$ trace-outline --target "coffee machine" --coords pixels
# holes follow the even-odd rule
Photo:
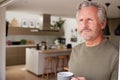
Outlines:
[[[66,42],[66,39],[64,38],[57,38],[59,44],[63,44],[63,46]]]

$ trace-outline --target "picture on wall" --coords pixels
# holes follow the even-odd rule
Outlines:
[[[70,38],[71,42],[77,42],[77,29],[71,29],[71,40]]]
[[[40,22],[41,21],[37,20],[35,22],[35,28],[39,28],[38,29],[40,28]]]
[[[28,26],[28,20],[26,19],[22,19],[21,22],[21,26],[25,28],[29,27]]]
[[[32,18],[30,21],[29,19],[29,27],[31,28],[35,28],[35,22]]]
[[[71,42],[77,42],[77,37],[71,37]]]

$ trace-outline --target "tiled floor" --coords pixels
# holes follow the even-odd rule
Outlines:
[[[6,67],[6,80],[47,80],[45,79],[40,76],[39,77],[35,75],[34,75],[31,73],[27,71],[26,70],[24,66],[25,65],[19,65],[15,66],[12,66]],[[55,77],[52,76],[48,79],[51,80],[56,80]]]

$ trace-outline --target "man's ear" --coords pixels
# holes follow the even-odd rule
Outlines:
[[[106,20],[103,20],[101,23],[101,29],[105,29],[106,25]]]

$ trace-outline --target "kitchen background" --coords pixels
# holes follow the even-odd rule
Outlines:
[[[54,24],[54,21],[58,21],[60,17],[61,18],[66,21],[64,22],[63,26],[65,34],[64,36],[53,36],[55,35],[51,36],[47,35],[46,36],[42,35],[44,36],[40,35],[41,36],[35,35],[10,35],[8,34],[7,38],[7,42],[8,40],[13,41],[19,41],[23,39],[27,40],[31,40],[34,41],[35,44],[40,43],[40,41],[44,41],[43,40],[47,42],[49,43],[47,44],[53,44],[56,38],[61,37],[67,38],[66,39],[66,44],[67,44],[71,43],[73,47],[74,45],[75,47],[75,45],[84,41],[84,39],[80,37],[77,31],[74,30],[78,28],[77,27],[76,19],[74,18],[61,17],[57,16],[51,16],[51,24]],[[6,16],[7,22],[8,20],[10,24],[12,20],[15,19],[18,21],[18,27],[21,27],[22,23],[21,23],[23,19],[27,21],[32,20],[41,22],[40,23],[40,27],[38,28],[42,29],[43,20],[43,16],[35,13],[30,13],[32,14],[24,12],[11,11],[7,11],[6,14]],[[77,39],[77,41],[71,42],[71,38],[73,37],[76,37]]]

